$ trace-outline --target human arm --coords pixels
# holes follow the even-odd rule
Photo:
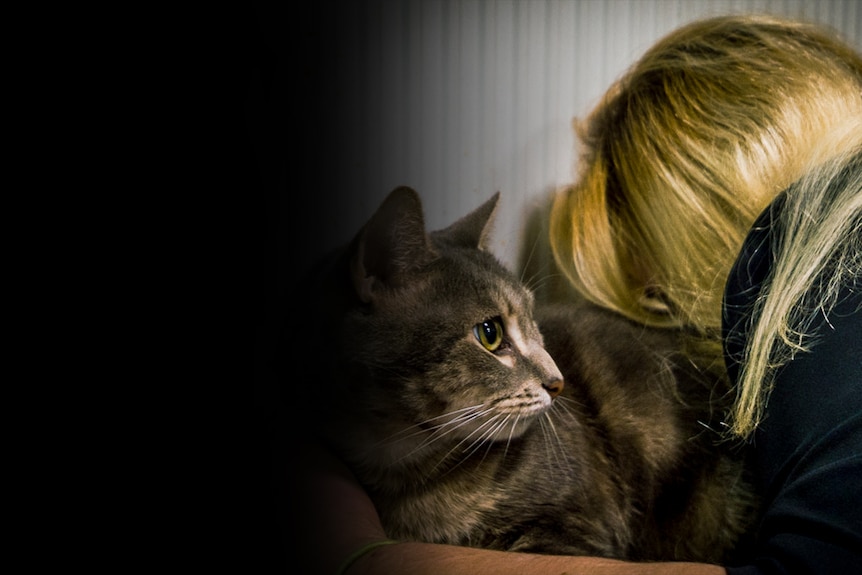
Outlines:
[[[705,564],[664,562],[660,563],[634,563],[602,558],[543,555],[490,550],[425,543],[401,543],[380,548],[359,562],[349,575],[438,575],[442,574],[455,575],[549,575],[558,574],[575,575],[580,574],[615,575],[725,575],[723,567]]]

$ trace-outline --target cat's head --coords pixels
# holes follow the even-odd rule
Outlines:
[[[543,346],[543,341],[533,317],[533,295],[485,248],[499,193],[472,212],[441,231],[426,232],[420,196],[412,189],[401,187],[390,194],[352,242],[348,254],[348,287],[353,302],[337,327],[339,393],[351,415],[362,420],[393,454],[461,443],[465,449],[489,442],[516,438],[548,409],[563,386],[561,373]]]

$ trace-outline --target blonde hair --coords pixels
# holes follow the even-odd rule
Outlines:
[[[764,247],[771,250],[774,259],[769,276],[761,287],[762,297],[757,297],[749,322],[755,317],[745,344],[737,386],[737,399],[734,405],[731,432],[742,437],[750,434],[760,421],[776,369],[793,358],[796,353],[810,349],[812,324],[827,317],[842,288],[862,279],[862,119],[852,119],[833,139],[831,148],[844,150],[823,164],[812,166],[803,177],[789,188],[782,199],[783,204],[773,223],[772,245]],[[812,289],[817,297],[811,300]]]
[[[862,114],[862,58],[819,28],[799,23],[752,17],[723,17],[692,23],[660,41],[615,86],[589,118],[582,135],[586,147],[579,182],[556,196],[551,218],[551,242],[558,265],[584,297],[650,325],[684,325],[709,328],[720,327],[720,299],[725,278],[753,220],[778,193],[801,176],[819,140],[850,117]]]
[[[806,23],[761,16],[724,16],[694,22],[662,38],[613,86],[578,131],[585,146],[577,183],[558,192],[551,211],[550,242],[557,265],[584,298],[649,326],[686,327],[716,342],[721,332],[721,306],[725,282],[748,231],[758,214],[781,192],[815,166],[840,153],[847,139],[834,139],[834,131],[862,116],[862,57],[828,30]],[[721,346],[712,346],[717,360]]]

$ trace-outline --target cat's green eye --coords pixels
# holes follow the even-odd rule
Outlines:
[[[498,349],[503,340],[503,329],[499,320],[495,319],[489,319],[474,326],[473,331],[475,336],[485,349],[492,352]]]

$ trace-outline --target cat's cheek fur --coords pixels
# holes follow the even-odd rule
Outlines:
[[[513,367],[507,366],[494,355],[479,349],[468,349],[478,356],[472,363],[445,362],[430,368],[426,374],[414,378],[408,385],[413,396],[425,398],[415,404],[417,419],[439,428],[446,428],[447,435],[453,440],[463,441],[467,445],[477,445],[484,442],[507,440],[518,437],[541,415],[552,406],[551,397],[542,386],[542,381],[534,377],[516,360]],[[512,380],[521,382],[520,389],[512,390]],[[455,354],[464,357],[465,352]]]

